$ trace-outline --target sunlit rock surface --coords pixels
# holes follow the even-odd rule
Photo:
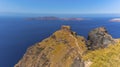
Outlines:
[[[88,48],[93,50],[96,49],[100,48],[104,48],[111,44],[114,44],[115,42],[111,35],[109,34],[105,28],[106,27],[100,27],[95,29],[94,29],[91,31],[90,32],[88,36],[88,39],[87,44]]]
[[[34,45],[28,48],[22,59],[14,66],[17,67],[86,67],[83,65],[85,65],[83,61],[82,62],[82,57],[86,50],[87,50],[84,37],[80,36],[78,36],[75,32],[71,31],[71,30],[70,26],[62,26],[61,29],[52,34],[51,36],[45,39],[41,42],[37,43]]]

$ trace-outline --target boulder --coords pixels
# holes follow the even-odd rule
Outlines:
[[[109,35],[105,27],[100,27],[95,29],[94,29],[91,31],[90,32],[88,36],[88,40],[87,43],[88,49],[92,49],[92,50],[100,48],[104,48],[111,44],[114,44],[115,42],[115,41],[110,34]]]

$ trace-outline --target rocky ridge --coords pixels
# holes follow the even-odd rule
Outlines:
[[[78,36],[75,32],[71,31],[69,26],[62,26],[62,28],[54,33],[48,38],[39,43],[38,43],[35,45],[29,48],[28,49],[24,56],[23,57],[19,62],[19,63],[14,66],[17,67],[77,67],[75,66],[79,67],[80,65],[83,66],[84,64],[83,65],[82,60],[81,58],[84,53],[87,49],[85,43],[85,38],[81,36]]]

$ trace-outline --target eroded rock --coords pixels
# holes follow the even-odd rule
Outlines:
[[[109,33],[108,35],[107,29],[106,31],[105,27],[100,27],[95,29],[94,29],[89,33],[88,38],[87,44],[88,48],[93,50],[96,49],[100,48],[104,48],[111,44],[114,44],[115,42],[115,41]]]

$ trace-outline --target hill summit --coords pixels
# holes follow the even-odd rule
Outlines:
[[[23,57],[19,62],[19,63],[14,66],[17,67],[78,67],[83,64],[81,60],[82,60],[81,58],[85,51],[87,50],[85,42],[85,38],[81,36],[78,36],[75,32],[71,31],[71,30],[70,26],[62,26],[61,29],[52,34],[49,38],[47,38],[41,42],[38,43],[34,45],[27,49],[27,51]]]

